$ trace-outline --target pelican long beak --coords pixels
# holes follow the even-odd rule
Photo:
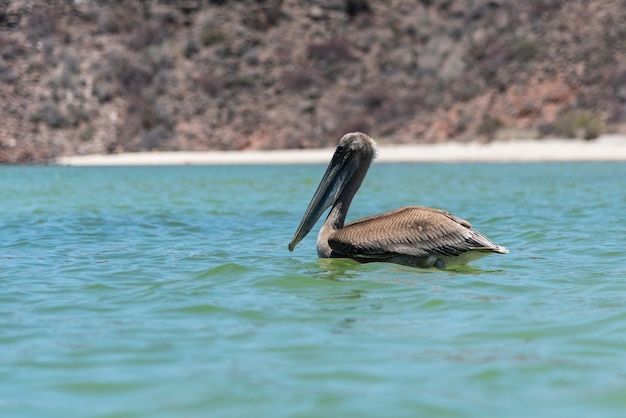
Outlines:
[[[295,247],[310,231],[326,209],[335,204],[344,189],[354,170],[351,164],[347,164],[351,151],[338,147],[315,193],[312,198],[297,230],[288,246],[289,251],[293,251]]]

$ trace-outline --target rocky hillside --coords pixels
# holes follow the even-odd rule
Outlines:
[[[415,142],[490,140],[510,136],[579,136],[591,138],[604,131],[617,130],[626,123],[626,0],[389,0],[192,0],[170,1],[147,0],[117,1],[91,0],[0,0],[0,163],[46,162],[60,155],[158,150],[256,149],[332,146],[345,131],[362,130],[384,141]]]

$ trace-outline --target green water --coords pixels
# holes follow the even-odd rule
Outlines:
[[[626,414],[626,164],[566,164],[374,164],[351,208],[350,219],[412,204],[444,208],[466,219],[511,254],[488,256],[459,271],[420,270],[383,263],[362,265],[346,260],[317,260],[315,248],[316,230],[290,254],[286,249],[325,166],[72,168],[68,167],[0,167],[0,416],[13,417],[381,417],[538,417],[617,417]]]

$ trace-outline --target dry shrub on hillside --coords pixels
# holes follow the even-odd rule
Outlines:
[[[97,21],[98,29],[101,33],[111,33],[113,34],[130,32],[137,24],[137,17],[140,12],[134,6],[131,2],[125,2],[108,8],[104,8],[98,15]]]
[[[93,94],[97,96],[100,102],[105,102],[110,100],[117,95],[137,95],[143,92],[153,82],[158,66],[153,63],[145,57],[137,55],[124,51],[114,50],[107,54],[103,60],[94,63],[92,70],[95,75],[92,90]]]
[[[128,38],[128,46],[132,49],[137,50],[141,50],[151,45],[159,45],[169,36],[168,31],[164,29],[162,25],[158,22],[153,21],[149,21],[142,24],[131,32]]]
[[[258,2],[247,7],[242,17],[242,22],[247,26],[253,29],[261,31],[265,31],[277,25],[284,14],[282,10],[283,0],[267,0],[263,2]]]
[[[199,75],[197,81],[202,90],[209,95],[214,96],[220,93],[224,89],[226,85],[226,81],[221,77],[217,75],[211,71],[207,70]]]
[[[17,76],[13,70],[13,68],[7,65],[0,60],[0,82],[6,83],[9,84],[13,83],[17,78]]]
[[[56,34],[58,29],[59,19],[59,15],[53,8],[43,7],[33,8],[32,13],[27,18],[25,28],[27,33],[30,38],[36,40]]]
[[[224,28],[220,25],[209,21],[210,22],[205,22],[200,30],[199,37],[201,44],[205,47],[221,43],[227,40],[228,36]]]
[[[287,90],[296,92],[305,90],[312,87],[317,87],[323,84],[323,79],[314,70],[305,68],[299,68],[297,69],[284,72],[281,76],[281,83]]]
[[[175,125],[175,120],[166,107],[158,102],[155,97],[149,96],[136,95],[129,98],[127,103],[126,116],[124,122],[120,127],[117,134],[118,141],[115,145],[115,152],[124,151],[132,151],[130,152],[168,149],[166,142],[173,136],[173,132]]]
[[[601,120],[588,111],[577,109],[563,112],[557,119],[554,124],[554,134],[568,138],[577,138],[589,140],[597,138],[602,132],[603,124]]]
[[[7,35],[0,34],[0,57],[6,60],[11,60],[19,58],[25,56],[27,53],[27,47],[18,40],[12,38]]]
[[[349,61],[353,59],[350,43],[344,37],[334,37],[324,42],[314,43],[309,45],[307,51],[308,58],[319,64],[325,66]]]
[[[335,132],[330,135],[332,137],[340,137],[347,132],[362,132],[372,134],[373,125],[370,119],[364,116],[357,116],[347,120],[339,125]]]
[[[374,112],[382,108],[389,99],[389,89],[382,85],[378,85],[365,89],[362,93],[360,99],[364,106],[367,112]]]

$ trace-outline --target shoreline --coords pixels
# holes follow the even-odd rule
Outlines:
[[[566,139],[523,140],[498,141],[485,144],[449,142],[434,144],[395,145],[385,144],[379,145],[377,163],[423,162],[582,162],[605,161],[626,161],[626,136],[618,135],[605,135],[590,141]],[[257,151],[140,152],[136,153],[82,155],[76,156],[64,156],[57,159],[54,164],[69,166],[129,166],[160,165],[211,165],[280,164],[315,164],[328,162],[334,150],[333,148],[320,148],[318,149],[300,149]]]

